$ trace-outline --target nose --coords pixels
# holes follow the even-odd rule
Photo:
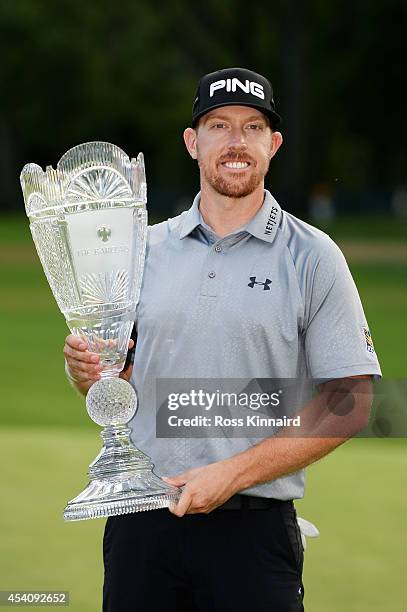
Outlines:
[[[229,144],[229,148],[234,147],[243,148],[241,147],[246,148],[247,146],[245,134],[243,130],[239,128],[235,128],[231,130],[230,135]]]

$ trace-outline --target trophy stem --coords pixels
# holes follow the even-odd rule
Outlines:
[[[139,471],[154,468],[150,459],[135,447],[130,440],[131,429],[125,424],[109,425],[103,428],[100,434],[104,442],[104,446],[99,454],[89,466],[89,475],[94,478],[102,478],[119,474],[125,471]]]
[[[159,478],[153,471],[154,467],[149,457],[136,448],[130,440],[131,429],[126,425],[118,424],[105,426],[100,434],[104,442],[102,450],[89,467],[90,482],[80,494],[69,502],[64,511],[64,520],[69,521],[74,521],[105,517],[168,507],[177,502],[181,490],[168,484]]]
[[[102,370],[100,373],[101,379],[114,378],[118,378],[121,372],[121,370],[116,370],[118,371],[112,370]],[[102,364],[103,366],[103,361]]]

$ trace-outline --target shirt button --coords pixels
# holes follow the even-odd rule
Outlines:
[[[222,251],[222,247],[220,245],[216,245],[218,246],[215,246],[215,251],[219,253],[220,252]]]
[[[214,278],[216,275],[217,274],[213,271],[211,271],[208,273],[208,277],[210,278]]]

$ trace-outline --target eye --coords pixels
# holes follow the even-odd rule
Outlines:
[[[222,123],[216,123],[212,125],[212,128],[218,129],[222,129],[226,127],[226,124]]]
[[[248,124],[247,128],[250,130],[254,130],[254,131],[258,130],[262,130],[263,129],[263,125],[259,123],[251,123],[253,124]]]

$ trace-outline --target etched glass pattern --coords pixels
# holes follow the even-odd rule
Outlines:
[[[136,406],[136,395],[131,385],[119,378],[110,378],[105,380],[101,380],[94,383],[87,394],[86,403],[88,413],[92,420],[101,426],[122,424],[129,422],[135,412]]]
[[[131,161],[121,149],[109,143],[94,142],[82,144],[68,151],[60,160],[56,169],[48,167],[45,172],[35,164],[27,164],[20,175],[27,212],[34,241],[47,278],[56,300],[73,334],[84,337],[91,351],[100,353],[105,376],[122,371],[127,353],[127,348],[139,296],[144,259],[147,227],[146,188],[143,154]]]

